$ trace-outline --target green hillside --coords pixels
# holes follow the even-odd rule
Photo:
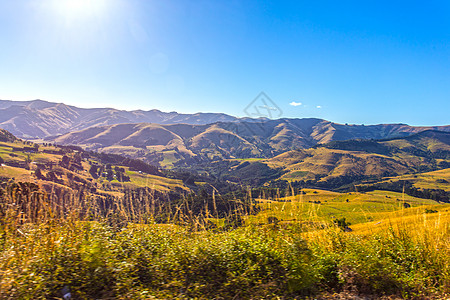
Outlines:
[[[124,190],[145,187],[150,187],[157,191],[169,191],[188,192],[189,188],[184,185],[181,180],[171,179],[159,172],[157,168],[136,160],[128,159],[124,157],[87,152],[75,147],[64,147],[47,144],[39,145],[9,137],[9,142],[0,142],[0,159],[2,163],[0,170],[0,176],[4,182],[11,180],[18,182],[32,182],[42,187],[48,192],[56,188],[77,191],[83,189],[94,195],[116,194],[121,195]]]
[[[365,179],[374,179],[378,180],[384,177],[403,175],[448,168],[450,161],[450,134],[445,132],[427,131],[408,137],[388,140],[361,140],[339,141],[317,146],[310,149],[289,151],[266,161],[267,165],[273,168],[282,168],[287,172],[280,178],[288,181],[309,180],[316,180],[320,182],[327,182],[336,187],[341,179],[342,185]]]
[[[150,163],[164,167],[189,167],[194,162],[209,162],[222,159],[271,158],[290,150],[310,148],[318,144],[353,139],[380,139],[412,135],[416,133],[431,129],[449,130],[449,126],[433,127],[414,127],[402,124],[384,124],[367,126],[357,125],[342,125],[318,119],[286,119],[254,121],[250,122],[219,122],[203,125],[177,124],[167,125],[144,123],[119,124],[93,127],[71,132],[55,137],[45,137],[49,141],[65,145],[74,144],[82,146],[86,149],[125,155],[142,159]]]

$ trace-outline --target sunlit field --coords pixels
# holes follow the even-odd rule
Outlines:
[[[164,224],[155,224],[153,215],[141,216],[138,222],[131,222],[134,213],[126,203],[118,207],[118,213],[103,217],[82,213],[81,204],[62,217],[56,217],[44,197],[40,199],[42,205],[37,207],[14,195],[11,188],[1,204],[0,255],[0,298],[31,299],[45,299],[62,297],[61,291],[69,289],[75,299],[143,299],[192,298],[207,299],[314,298],[331,299],[333,294],[348,295],[364,295],[375,298],[386,296],[397,298],[446,298],[450,291],[450,204],[441,204],[396,193],[377,191],[365,194],[354,193],[344,194],[310,189],[295,197],[268,200],[256,199],[258,212],[253,215],[234,215],[221,219],[176,215]],[[411,207],[405,208],[404,203],[410,203]]]
[[[427,199],[417,198],[399,193],[387,191],[376,191],[365,193],[340,193],[320,190],[304,189],[305,194],[272,200],[262,199],[256,199],[262,211],[255,216],[248,216],[248,223],[264,224],[269,217],[276,217],[281,224],[288,224],[294,222],[322,221],[326,222],[345,217],[347,221],[353,224],[383,219],[394,215],[393,212],[408,213],[416,208],[420,208],[421,211],[425,210],[424,205],[434,205],[439,204],[435,201]],[[412,208],[408,210],[404,210],[405,206]]]

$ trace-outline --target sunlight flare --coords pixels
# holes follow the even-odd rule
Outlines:
[[[80,18],[92,15],[97,15],[101,13],[105,8],[106,4],[106,0],[54,0],[54,6],[58,13],[68,18]]]

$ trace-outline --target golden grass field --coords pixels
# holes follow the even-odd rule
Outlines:
[[[435,189],[442,189],[446,191],[450,191],[450,169],[449,168],[435,171],[416,174],[411,174],[394,177],[385,179],[394,182],[400,180],[406,180],[412,182],[416,188]]]
[[[327,222],[344,217],[352,224],[368,222],[384,219],[398,212],[420,209],[424,211],[429,206],[441,208],[447,206],[432,200],[417,198],[399,193],[387,191],[376,191],[365,193],[340,193],[328,191],[311,189],[304,189],[305,194],[283,198],[275,200],[257,199],[262,211],[255,216],[248,216],[248,223],[266,224],[268,217],[275,217],[282,223],[309,221],[314,221]],[[405,210],[403,203],[406,202],[412,207]]]

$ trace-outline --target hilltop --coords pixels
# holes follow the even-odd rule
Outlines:
[[[12,134],[6,130],[2,129],[0,129],[0,142],[14,142],[19,140]]]

